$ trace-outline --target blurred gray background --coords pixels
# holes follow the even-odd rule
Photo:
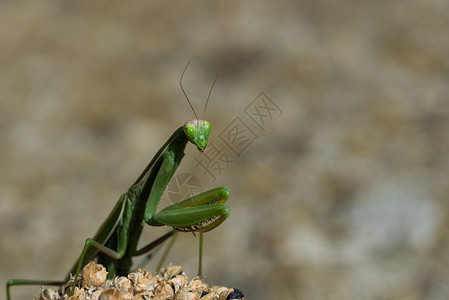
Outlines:
[[[184,86],[200,116],[213,79],[222,61],[227,61],[214,89],[206,117],[213,125],[210,141],[232,162],[218,175],[213,164],[208,165],[215,179],[197,162],[211,158],[211,152],[202,155],[190,144],[178,173],[194,174],[204,189],[225,185],[231,189],[231,216],[219,228],[205,235],[204,273],[207,282],[240,288],[248,299],[447,299],[449,295],[448,179],[449,163],[449,2],[442,0],[418,1],[167,1],[0,1],[0,297],[4,298],[4,284],[8,278],[62,279],[80,253],[85,239],[95,233],[121,194],[134,181],[158,149],[178,126],[194,117],[179,87],[179,77],[189,58],[192,62],[184,77]],[[182,234],[168,260],[183,265],[189,276],[196,274],[198,239],[190,234]],[[238,117],[245,125],[252,142],[241,141],[246,148],[237,155],[219,136],[235,125]],[[40,291],[40,287],[13,287],[14,299],[30,299]],[[256,98],[263,91],[280,110],[268,115]],[[147,227],[141,240],[142,245],[163,234],[168,229]],[[266,114],[261,128],[245,113],[257,107]],[[159,208],[171,203],[166,194]],[[147,269],[156,267],[153,260]]]

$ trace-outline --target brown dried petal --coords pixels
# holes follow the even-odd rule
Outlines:
[[[134,285],[134,289],[138,292],[148,290],[153,290],[157,284],[157,277],[152,275],[151,273],[145,271],[145,273],[139,272],[140,269],[136,271],[129,274],[128,273],[128,278],[131,280]]]
[[[220,293],[227,290],[228,289],[227,287],[217,286],[213,286],[210,288],[211,292],[212,292],[218,295],[220,295]]]
[[[123,300],[132,300],[133,298],[133,294],[130,292],[123,292],[120,294],[120,298],[118,299]]]
[[[209,292],[208,294],[200,298],[202,300],[218,300],[219,298],[219,297],[216,293],[212,292]]]
[[[172,286],[174,290],[175,294],[176,293],[186,285],[189,280],[189,278],[185,275],[176,275],[168,281]]]
[[[106,280],[106,282],[100,286],[102,289],[106,290],[111,288],[115,288],[113,281],[114,280]]]
[[[183,288],[185,289],[182,289],[177,293],[175,298],[173,299],[176,300],[197,300],[199,299],[199,295],[196,293],[192,291],[187,288]]]
[[[170,265],[164,273],[164,280],[168,280],[172,277],[176,275],[181,274],[183,271],[181,266],[174,266]]]
[[[141,293],[140,293],[136,295],[135,294],[134,300],[144,300],[153,299],[152,296],[153,298],[153,293],[149,291],[145,291]]]
[[[211,291],[219,295],[219,300],[226,300],[226,299],[230,293],[234,292],[234,289],[230,288],[223,287],[219,286],[213,286],[212,288],[211,286]]]
[[[119,290],[115,289],[116,288],[113,288],[106,290],[102,292],[99,298],[99,300],[120,300],[120,294]]]
[[[170,300],[174,298],[166,298],[166,296],[164,295],[158,294],[160,295],[157,295],[152,298],[149,299],[156,300]]]
[[[90,300],[99,300],[100,295],[105,291],[102,289],[98,289],[94,291],[93,291],[90,296]]]
[[[150,275],[151,275],[151,273],[147,271],[140,268],[137,269],[133,272],[136,272],[141,274],[145,276]]]
[[[132,290],[132,284],[131,280],[126,277],[122,276],[118,277],[115,277],[113,281],[114,286],[122,292],[127,292]]]
[[[80,289],[77,287],[75,287],[74,295],[69,297],[68,300],[85,300],[86,293],[84,289]],[[71,289],[68,289],[68,291],[67,295],[71,295],[70,294]]]
[[[60,297],[59,292],[53,289],[47,288],[43,290],[40,295],[39,300],[58,300]]]
[[[155,292],[154,293],[154,298],[152,299],[173,299],[174,295],[173,289],[172,289],[171,285],[167,283],[161,282],[156,288]]]
[[[75,294],[69,298],[69,296],[73,282],[73,277],[66,285],[64,291],[64,297],[60,297],[57,291],[49,289],[44,290],[41,294],[39,300],[102,300],[147,300],[151,299],[158,300],[225,300],[231,295],[241,295],[233,289],[225,287],[215,286],[211,288],[197,277],[188,283],[188,278],[182,271],[181,266],[169,266],[160,276],[152,274],[144,270],[139,269],[129,274],[128,277],[116,277],[112,280],[104,280],[101,278],[96,282],[88,282],[91,280],[98,279],[97,273],[104,274],[105,278],[107,273],[102,266],[92,262],[85,266],[81,275],[80,281],[83,285],[83,289],[75,288]],[[102,283],[100,287],[94,285]],[[133,291],[135,295],[133,299]]]
[[[201,295],[203,291],[210,292],[210,289],[207,284],[206,284],[198,277],[196,277],[188,284],[188,288],[200,295]]]
[[[106,280],[107,275],[108,273],[104,267],[100,264],[96,264],[96,263],[92,261],[85,265],[82,272],[82,276],[84,284],[88,286],[95,286],[97,287],[103,284]]]

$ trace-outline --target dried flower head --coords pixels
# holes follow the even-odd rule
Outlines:
[[[123,300],[132,300],[133,298],[133,293],[129,292],[121,292],[120,294],[120,298],[118,299]]]
[[[195,278],[191,280],[192,281],[188,284],[188,288],[200,295],[203,295],[203,293],[210,293],[210,289],[207,284],[204,283],[199,277],[195,277]]]
[[[132,290],[132,284],[131,280],[126,277],[122,276],[118,277],[115,277],[113,281],[113,285],[119,290],[122,292],[128,292]]]
[[[160,282],[155,291],[154,292],[154,298],[152,299],[161,299],[159,300],[166,299],[173,299],[174,295],[174,292],[172,286],[168,283],[164,282]]]
[[[104,267],[100,264],[96,264],[96,263],[92,261],[85,265],[82,271],[82,276],[84,285],[89,286],[95,286],[97,287],[105,283],[107,276],[108,273]]]
[[[211,288],[205,283],[200,278],[196,277],[190,281],[180,266],[170,266],[159,276],[140,269],[128,274],[128,277],[116,277],[112,280],[106,280],[107,273],[103,266],[91,262],[83,268],[81,287],[75,286],[74,296],[70,296],[71,288],[73,285],[73,276],[69,281],[62,289],[63,293],[50,289],[43,290],[40,296],[39,300],[151,300],[244,300],[243,295],[239,290],[225,287],[215,286]]]
[[[134,300],[143,300],[154,299],[153,297],[153,293],[150,291],[145,291],[140,293],[139,293],[134,296]]]
[[[99,300],[120,300],[120,291],[114,288],[110,288],[102,292],[99,298]]]
[[[217,286],[213,286],[211,289],[213,292],[219,295],[219,300],[244,300],[244,295],[238,289],[222,287]]]
[[[158,280],[157,276],[155,276],[148,272],[140,269],[139,269],[129,274],[128,273],[128,278],[132,281],[134,288],[135,291],[138,292],[149,290],[152,291],[157,286]]]
[[[86,291],[77,287],[75,287],[75,290],[73,296],[71,296],[67,299],[70,300],[85,300],[86,296]],[[70,289],[68,289],[68,294],[65,295],[70,295]],[[67,290],[66,291],[67,293]]]
[[[195,292],[190,290],[187,288],[183,288],[177,293],[174,299],[175,300],[197,300],[199,299],[199,295]]]
[[[200,300],[219,300],[219,296],[216,293],[212,292],[203,292],[201,295]]]
[[[174,293],[176,293],[181,289],[185,287],[189,280],[189,279],[186,275],[182,275],[175,275],[167,282],[172,286]]]
[[[90,300],[99,300],[100,296],[104,291],[104,290],[99,288],[95,290],[92,290],[89,294],[89,290],[88,293],[89,296],[90,294]]]
[[[164,280],[166,280],[166,281],[172,278],[173,276],[178,275],[184,274],[181,266],[175,266],[169,265],[163,274]]]

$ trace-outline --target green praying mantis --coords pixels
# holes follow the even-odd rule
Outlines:
[[[17,285],[62,285],[70,279],[70,275],[74,274],[74,280],[71,290],[73,296],[81,268],[91,260],[97,258],[98,262],[104,265],[108,273],[108,279],[112,279],[116,275],[124,275],[128,273],[132,265],[132,257],[149,253],[158,246],[171,237],[174,238],[177,231],[200,233],[200,247],[198,275],[201,277],[203,232],[207,232],[219,226],[230,214],[230,207],[224,203],[228,200],[230,194],[228,187],[219,187],[205,192],[167,207],[157,212],[158,205],[165,189],[180,163],[184,155],[184,150],[188,142],[192,143],[199,151],[204,152],[207,146],[211,127],[210,123],[205,120],[205,112],[214,86],[222,67],[218,71],[209,92],[203,114],[203,120],[199,120],[193,107],[182,85],[182,79],[186,70],[190,63],[190,60],[181,75],[180,86],[187,100],[195,115],[195,119],[187,122],[176,130],[155,155],[138,178],[120,198],[93,238],[86,239],[82,252],[64,281],[53,281],[12,279],[7,282],[6,287],[7,300],[10,300],[10,287]],[[138,250],[138,242],[143,229],[146,224],[153,226],[170,226],[172,230]]]

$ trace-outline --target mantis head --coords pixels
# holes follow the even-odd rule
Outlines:
[[[204,120],[199,120],[196,119],[186,122],[183,128],[186,135],[189,141],[198,148],[199,151],[204,152],[207,146],[208,140],[209,135],[211,130],[211,126],[209,122]]]
[[[216,75],[210,90],[207,98],[206,103],[203,114],[203,120],[199,120],[195,111],[182,85],[183,76],[186,70],[190,63],[190,60],[181,75],[180,82],[180,86],[183,92],[185,97],[189,104],[194,114],[196,119],[186,122],[183,128],[186,135],[189,141],[197,147],[199,151],[204,152],[207,146],[208,140],[209,135],[211,130],[211,126],[209,122],[205,120],[205,114],[208,103],[214,86],[218,76],[222,68],[223,64],[220,67]]]

